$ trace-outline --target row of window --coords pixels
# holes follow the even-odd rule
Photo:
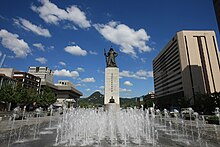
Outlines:
[[[175,89],[174,90],[168,91],[165,93],[160,94],[156,94],[157,99],[158,98],[162,97],[173,94],[178,93],[184,90],[182,89],[184,88],[180,87]]]
[[[168,56],[166,55],[169,54],[174,47],[177,46],[177,40],[176,40],[168,47],[167,48],[160,56],[158,59],[153,61],[153,66],[155,67],[158,65],[156,64],[160,64],[158,63],[164,60],[164,57]]]
[[[169,85],[174,82],[181,80],[181,76],[176,76],[176,78],[174,78],[171,80],[170,81],[168,80],[160,84],[155,85],[155,89],[159,90],[161,88]],[[171,79],[171,78],[170,77],[170,79]]]
[[[172,69],[170,69],[166,71],[163,71],[155,73],[156,76],[158,76],[154,78],[154,82],[156,86],[157,85],[163,82],[164,81],[166,81],[174,77],[174,74],[178,71],[179,73],[181,69],[180,66],[176,66]]]
[[[173,48],[170,52],[170,53],[163,57],[163,60],[159,61],[157,65],[153,65],[154,70],[159,70],[164,68],[164,66],[162,65],[166,64],[164,65],[169,65],[169,64],[174,58],[175,60],[175,56],[177,59],[179,55],[179,51],[177,46],[174,47],[176,48]]]
[[[162,78],[163,80],[163,77],[160,77],[164,74],[166,74],[166,75],[165,79],[166,77],[168,78],[170,77],[167,77],[168,76],[172,73],[176,71],[181,69],[180,65],[180,61],[178,60],[174,60],[172,65],[167,68],[167,69],[159,71],[154,71],[154,78],[155,82],[159,82]]]

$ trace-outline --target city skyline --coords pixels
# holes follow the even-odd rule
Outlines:
[[[152,2],[143,0],[135,3],[134,1],[126,1],[125,5],[123,1],[75,1],[60,1],[56,0],[52,1],[45,0],[37,1],[23,1],[21,2],[9,0],[7,1],[2,1],[0,7],[0,55],[7,54],[6,60],[3,65],[4,68],[13,68],[27,72],[29,66],[47,66],[55,72],[54,83],[60,80],[70,80],[84,95],[83,97],[89,96],[96,90],[102,91],[104,86],[104,70],[106,66],[104,54],[104,48],[108,51],[111,46],[119,53],[116,61],[120,71],[120,86],[121,90],[120,97],[132,97],[144,95],[154,90],[152,74],[152,61],[174,35],[177,31],[186,30],[214,30],[219,44],[219,33],[212,1],[206,0],[198,1],[200,0],[175,1],[173,0]]]

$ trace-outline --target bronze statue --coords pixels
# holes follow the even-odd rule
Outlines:
[[[107,54],[105,50],[104,49],[105,53],[104,54],[106,58],[106,61],[107,67],[117,67],[115,59],[116,56],[117,58],[118,53],[113,50],[115,49],[111,48],[110,49],[108,53]]]

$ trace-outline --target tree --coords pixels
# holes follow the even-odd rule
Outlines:
[[[14,100],[15,100],[14,102],[20,105],[28,105],[32,104],[37,101],[37,100],[39,96],[39,95],[35,89],[31,88],[22,88],[22,86],[17,86],[15,89],[16,94]]]
[[[184,108],[189,107],[190,104],[190,100],[192,99],[187,99],[186,97],[182,97],[178,99],[178,104],[180,108]]]
[[[38,102],[36,103],[44,107],[46,107],[56,102],[57,98],[56,99],[55,95],[51,89],[47,86],[46,86],[42,89],[39,99],[38,98],[36,102]]]
[[[14,88],[14,86],[9,84],[10,85],[6,85],[1,88],[0,93],[0,100],[6,102],[10,102],[8,103],[13,102],[16,100],[14,98],[16,94]]]

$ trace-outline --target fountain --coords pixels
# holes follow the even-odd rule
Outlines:
[[[220,124],[220,112],[218,107],[216,107],[215,110],[215,114],[219,119],[219,126]]]
[[[17,138],[22,139],[20,142],[14,142],[12,138],[9,137],[8,146],[13,147],[19,147],[31,145],[40,146],[72,146],[70,147],[79,146],[201,146],[205,145],[210,146],[219,146],[219,143],[214,142],[214,140],[205,139],[208,134],[204,131],[208,127],[204,127],[203,120],[199,120],[198,114],[194,113],[196,117],[195,121],[191,120],[184,120],[180,117],[179,112],[175,111],[174,118],[170,117],[170,113],[167,109],[163,111],[165,116],[161,115],[161,111],[157,109],[151,108],[143,110],[135,108],[123,109],[116,111],[107,111],[103,108],[96,109],[74,108],[68,108],[64,107],[62,115],[57,116],[57,121],[51,121],[51,126],[50,133],[45,133],[50,123],[50,116],[47,117],[47,123],[44,125],[40,125],[41,117],[39,118],[40,112],[37,108],[37,117],[33,118],[27,118],[24,122],[32,123],[33,130],[29,132],[29,136],[23,136],[24,127],[17,128],[17,130],[22,129],[19,138],[17,134]],[[15,131],[14,124],[16,123],[14,115],[11,127],[10,136],[14,138],[13,135]],[[212,132],[217,134],[219,127],[217,124]]]
[[[49,128],[51,128],[51,121],[53,113],[53,106],[51,104],[49,108],[50,113],[50,117]]]
[[[50,116],[45,118],[47,125],[45,126],[41,125],[42,120],[41,118],[42,110],[39,108],[36,109],[36,118],[32,118],[30,122],[28,117],[26,123],[32,123],[33,131],[29,135],[29,139],[21,144],[15,143],[11,140],[14,128],[16,113],[13,114],[8,144],[8,146],[14,147],[39,146],[69,146],[73,147],[82,146],[126,146],[124,147],[131,146],[220,146],[219,139],[218,138],[206,139],[209,135],[210,129],[206,130],[208,128],[204,117],[200,121],[198,113],[194,112],[192,108],[187,108],[187,113],[189,116],[189,120],[185,120],[182,118],[183,114],[176,110],[174,110],[173,115],[166,109],[162,111],[155,109],[155,104],[150,108],[144,110],[135,108],[124,109],[120,109],[119,92],[119,70],[114,59],[118,54],[111,48],[108,53],[105,53],[107,66],[105,70],[105,88],[104,107],[92,109],[78,108],[68,108],[64,105],[62,115],[59,110],[59,114],[56,119],[56,122],[52,121],[53,111],[52,104],[49,108]],[[22,127],[20,126],[19,136],[18,139],[23,138],[22,133]],[[214,131],[218,136],[218,126],[214,125]],[[216,108],[216,114],[219,118],[219,109]],[[50,128],[50,133],[43,131]],[[25,115],[25,107],[22,114]]]
[[[154,112],[159,112],[149,108],[146,112],[139,109],[124,109],[116,112],[112,111],[105,111],[102,109],[94,110],[96,109],[86,109],[82,108],[80,109],[70,109],[63,111],[65,112],[59,122],[57,129],[57,134],[55,146],[147,146],[168,145],[173,146],[171,145],[178,144],[184,146],[192,145],[193,146],[197,146],[197,144],[203,143],[210,144],[200,136],[200,129],[198,126],[199,122],[195,124],[197,129],[193,130],[194,124],[193,126],[190,122],[186,124],[185,121],[182,129],[181,126],[181,120],[177,114],[174,120],[167,116],[167,118],[164,117],[164,122],[168,121],[167,126],[161,123],[160,116]],[[196,140],[195,138],[195,134],[190,135],[186,135],[188,131],[198,133]],[[175,121],[176,125],[173,125],[173,121]],[[185,130],[181,130],[184,128],[185,126]]]
[[[25,115],[26,106],[24,106],[22,116],[22,121],[21,119],[22,123],[20,125],[18,139],[19,142],[20,140],[22,128],[22,125]]]

